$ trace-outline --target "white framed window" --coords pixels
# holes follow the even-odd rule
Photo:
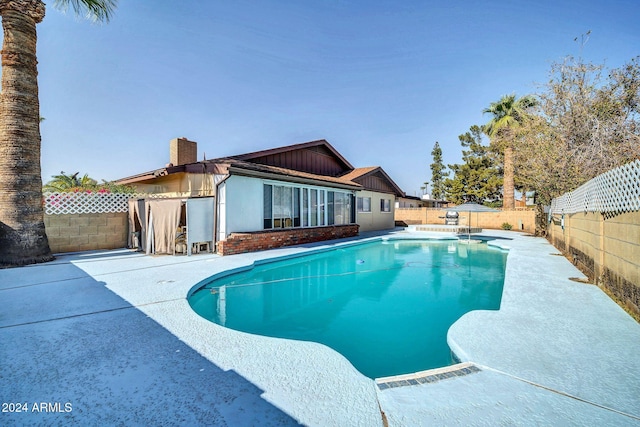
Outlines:
[[[309,193],[310,189],[308,188],[303,188],[302,191],[303,191],[302,204],[302,226],[304,227],[308,227],[310,219],[309,218],[310,213],[309,202],[310,204]]]
[[[349,224],[353,222],[351,207],[352,195],[344,192],[312,187],[289,185],[273,181],[265,181],[263,185],[263,211],[264,229],[321,226],[339,224]]]
[[[310,224],[313,228],[313,226],[324,225],[322,224],[318,224],[318,214],[319,210],[318,199],[318,190],[316,189],[311,189],[311,194],[310,215],[311,219]]]
[[[351,197],[348,193],[329,191],[327,194],[327,207],[328,211],[327,213],[328,225],[341,225],[350,223],[351,207]]]
[[[391,203],[390,199],[381,199],[380,202],[380,211],[383,212],[391,212]]]
[[[357,197],[357,212],[371,212],[371,198],[369,197]]]

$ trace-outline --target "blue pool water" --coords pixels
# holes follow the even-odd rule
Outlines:
[[[453,364],[452,357],[446,339],[448,328],[467,311],[482,309],[496,310],[500,306],[507,252],[483,244],[467,245],[451,241],[400,240],[372,242],[260,265],[245,271],[205,281],[189,298],[190,305],[202,317],[231,329],[268,336],[318,342],[326,345],[341,353],[364,375],[375,378],[419,371]]]

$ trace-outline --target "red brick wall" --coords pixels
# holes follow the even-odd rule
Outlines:
[[[268,230],[255,232],[239,233],[231,233],[225,241],[221,241],[217,243],[217,252],[221,255],[229,255],[271,249],[281,247],[356,236],[360,227],[356,224],[350,225],[342,225],[323,227],[277,230],[278,231]]]

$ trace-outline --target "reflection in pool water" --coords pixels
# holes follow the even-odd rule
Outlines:
[[[448,328],[467,311],[482,309],[499,309],[502,292],[507,253],[484,244],[470,245],[460,244],[456,241],[395,240],[366,243],[261,265],[247,270],[204,282],[189,298],[189,303],[198,314],[216,323],[236,330],[268,336],[318,342],[327,345],[344,355],[360,372],[372,378],[401,374],[449,365],[453,361],[446,339]]]

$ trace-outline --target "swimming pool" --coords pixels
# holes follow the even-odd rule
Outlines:
[[[468,245],[453,241],[411,240],[390,240],[365,243],[268,263],[226,275],[217,275],[200,283],[189,297],[190,306],[202,317],[231,329],[268,336],[318,342],[326,345],[341,353],[364,375],[375,378],[419,371],[452,364],[453,360],[446,339],[448,328],[467,311],[482,309],[498,310],[502,294],[507,252],[484,244]]]

